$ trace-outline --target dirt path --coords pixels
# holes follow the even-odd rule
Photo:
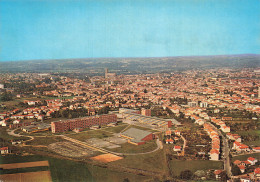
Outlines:
[[[184,142],[182,150],[182,154],[184,157],[186,144],[187,143],[186,139],[181,135],[180,135],[182,139]]]

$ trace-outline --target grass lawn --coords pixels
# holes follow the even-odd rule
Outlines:
[[[23,102],[23,100],[19,99],[14,99],[16,100],[2,102],[1,104],[5,105],[7,107],[18,107],[16,105],[20,103],[18,102]]]
[[[45,123],[51,124],[49,123],[53,122],[63,120],[61,121],[66,120],[69,118],[65,118],[61,117],[59,118],[50,118],[43,121]]]
[[[112,136],[114,135],[110,133],[103,130],[89,130],[89,131],[78,133],[70,134],[66,136],[70,137],[84,142],[88,139],[93,138],[100,138],[100,139]]]
[[[235,133],[239,134],[242,138],[249,135],[253,136],[251,135],[256,136],[260,136],[260,130],[250,130],[246,131],[239,131]],[[252,141],[253,140],[249,141],[243,141],[241,142],[247,145],[251,145],[260,146],[260,138],[256,139],[258,140]]]
[[[260,146],[260,138],[259,140],[253,141],[245,141],[241,143],[243,143],[250,146],[252,145],[255,146]]]
[[[34,140],[32,140],[25,143],[28,145],[43,145],[48,146],[49,144],[61,141],[66,141],[64,140],[60,137],[35,137]]]
[[[248,157],[253,157],[258,159],[259,161],[260,159],[260,153],[252,153],[254,154],[249,154],[236,156],[232,157],[231,161],[232,159],[232,161],[239,160],[243,160],[241,161],[247,160]]]
[[[223,162],[219,161],[199,160],[189,160],[183,161],[185,160],[178,160],[174,159],[170,162],[171,168],[173,170],[173,174],[176,176],[179,176],[181,172],[187,169],[194,173],[195,172],[198,170],[218,169],[223,169]]]
[[[247,131],[237,131],[236,133],[242,136],[252,135],[256,135],[259,136],[260,134],[260,130],[249,130]]]
[[[7,141],[10,140],[14,139],[23,140],[27,140],[30,138],[26,137],[18,137],[12,136],[7,134],[6,130],[7,128],[0,127],[0,138]]]
[[[128,128],[136,128],[142,130],[153,132],[159,132],[157,130],[153,130],[149,128],[145,128],[140,126],[132,125],[130,125],[132,126]]]
[[[100,182],[123,182],[124,179],[129,179],[130,182],[140,182],[150,180],[151,178],[146,176],[136,175],[128,173],[112,171],[109,169],[96,166],[89,164],[87,164],[88,168],[92,175],[95,180],[95,181]]]
[[[60,99],[72,99],[75,97],[73,96],[59,97],[55,96],[51,97],[53,96],[41,96],[41,99],[47,100]]]
[[[1,169],[0,174],[9,174],[20,173],[31,172],[44,171],[48,171],[49,169],[49,167],[47,166],[38,166],[40,167],[36,167],[20,168],[8,169],[2,170]]]
[[[26,98],[13,98],[15,99],[11,101],[7,101],[0,103],[6,106],[6,109],[4,110],[9,110],[13,108],[15,109],[17,108],[22,109],[26,107],[23,106],[18,104],[21,102],[24,102],[24,100],[33,100],[31,101],[36,100],[40,100],[39,98],[35,97],[30,97]]]
[[[53,135],[51,131],[49,130],[50,131],[45,131],[33,133],[28,133],[21,130],[17,130],[16,132],[15,130],[15,133],[19,133],[19,134],[23,135],[27,136],[25,135],[30,136],[49,136]]]
[[[107,129],[101,129],[103,130],[115,133],[119,133],[128,126],[130,125],[126,124],[120,124],[120,125],[113,127],[105,128]]]
[[[159,171],[164,172],[167,170],[167,166],[165,158],[165,155],[163,155],[163,150],[160,150],[153,153],[141,155],[133,155],[125,156],[125,158],[121,160],[115,161],[114,164],[123,165],[125,165],[132,168],[144,169],[146,170],[158,172]]]
[[[139,146],[128,143],[125,143],[121,145],[121,148],[109,149],[112,151],[122,153],[139,153],[148,152],[153,150],[157,148],[156,142],[154,141],[150,141],[142,145],[139,145]]]

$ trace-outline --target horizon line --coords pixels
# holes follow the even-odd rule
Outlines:
[[[47,59],[49,58],[43,59],[30,59],[18,60],[0,61],[0,63],[11,62],[18,62],[35,61],[40,61],[57,60],[68,60],[73,59],[71,60],[80,59],[114,59],[125,59],[123,58],[129,59],[146,58],[163,58],[186,57],[204,57],[221,56],[240,56],[253,55],[260,56],[260,52],[259,54],[255,53],[243,53],[239,54],[223,54],[205,55],[194,55],[176,56],[156,56],[152,57],[148,56],[132,57],[98,57],[92,57],[70,58],[59,58]]]

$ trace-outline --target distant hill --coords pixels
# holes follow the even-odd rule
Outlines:
[[[103,68],[107,68],[113,72],[122,73],[133,73],[131,74],[140,73],[163,72],[175,71],[180,70],[199,69],[218,68],[222,67],[233,68],[249,68],[260,67],[260,54],[244,54],[242,55],[231,55],[209,56],[203,56],[167,57],[145,58],[94,58],[70,59],[48,60],[38,60],[20,61],[4,62],[0,62],[0,73],[13,72],[77,72],[97,74],[103,72]]]

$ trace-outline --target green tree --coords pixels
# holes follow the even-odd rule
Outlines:
[[[240,175],[241,173],[241,172],[238,166],[237,165],[233,165],[231,171],[234,176]]]
[[[185,170],[180,173],[180,178],[186,180],[190,180],[191,179],[193,174],[192,173],[190,170]]]
[[[0,100],[4,102],[5,101],[9,101],[13,100],[13,97],[11,93],[9,92],[5,92],[1,94]]]
[[[125,182],[129,182],[131,181],[127,178],[126,178],[122,181]]]
[[[222,171],[224,172],[220,173],[220,180],[224,182],[226,182],[228,178],[226,172],[227,171]]]

